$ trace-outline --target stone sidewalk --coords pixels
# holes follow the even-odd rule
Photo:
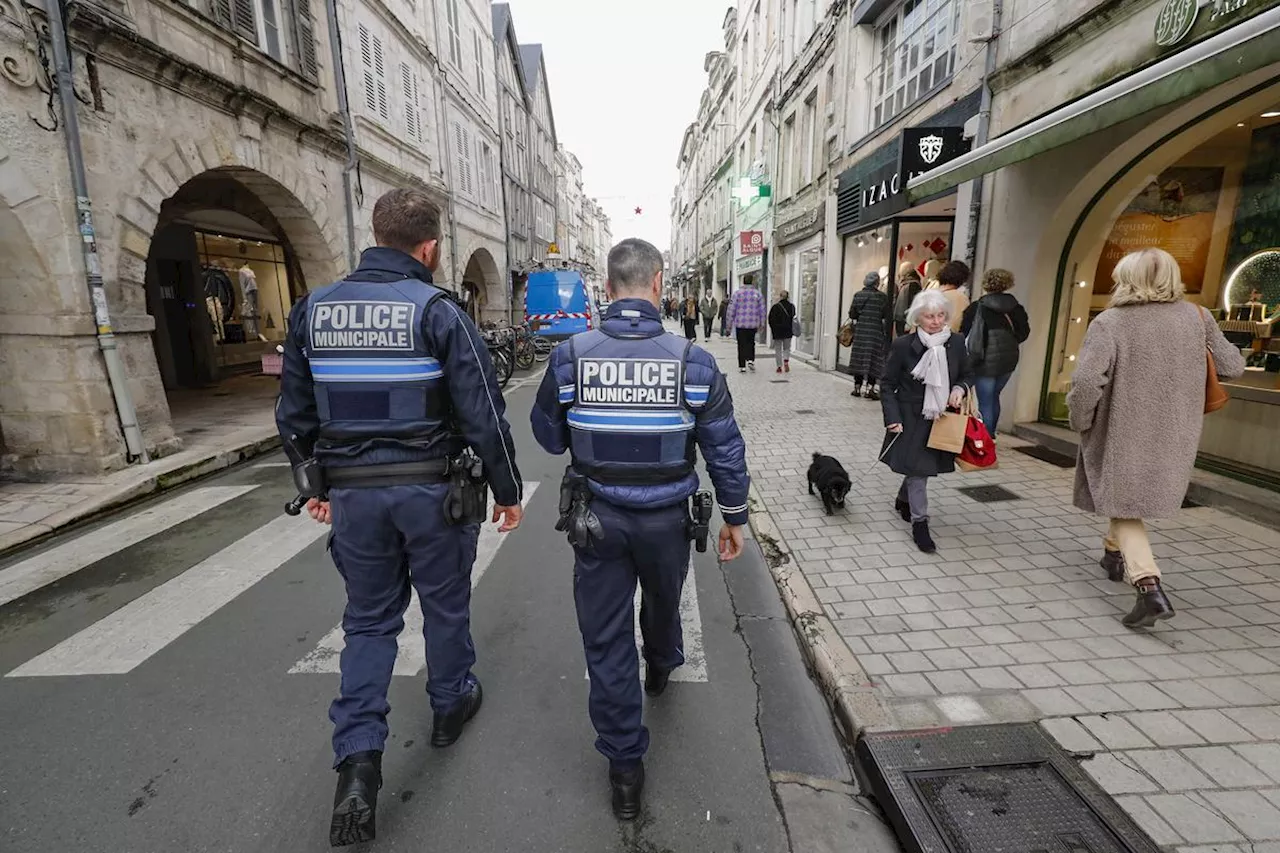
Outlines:
[[[710,346],[727,373],[747,443],[755,490],[752,524],[761,539],[777,538],[775,574],[810,653],[811,662],[847,729],[911,728],[1037,720],[1067,749],[1080,754],[1087,769],[1164,848],[1181,853],[1280,853],[1280,533],[1209,508],[1194,508],[1153,526],[1153,545],[1179,615],[1152,631],[1129,631],[1118,620],[1132,606],[1132,590],[1109,582],[1099,567],[1101,523],[1071,507],[1073,472],[1014,451],[1025,442],[1004,437],[999,470],[933,479],[929,487],[937,555],[921,555],[892,505],[900,479],[875,461],[883,434],[879,403],[849,397],[851,383],[794,361],[791,375],[774,375],[772,355],[761,350],[758,374],[738,374],[732,341],[716,338]],[[840,457],[855,483],[845,511],[828,519],[818,498],[808,496],[805,473],[814,450]],[[1006,494],[984,493],[983,486],[1002,486]]]
[[[174,430],[185,444],[180,452],[102,476],[64,476],[37,482],[0,481],[0,554],[151,493],[184,483],[279,447],[273,408],[279,385],[274,377],[246,376],[227,379],[216,388],[195,392],[176,392],[170,400]]]

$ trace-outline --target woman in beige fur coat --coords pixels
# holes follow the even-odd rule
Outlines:
[[[1204,418],[1206,347],[1212,352],[1219,377],[1232,378],[1242,375],[1246,363],[1239,350],[1225,339],[1209,312],[1184,300],[1185,291],[1176,259],[1160,249],[1145,249],[1126,256],[1116,265],[1111,306],[1091,323],[1078,360],[1068,401],[1071,426],[1081,434],[1073,502],[1079,508],[1111,519],[1102,564],[1112,581],[1125,581],[1137,589],[1136,607],[1122,620],[1127,627],[1150,627],[1175,613],[1164,593],[1143,520],[1170,517],[1182,507],[1195,460]]]

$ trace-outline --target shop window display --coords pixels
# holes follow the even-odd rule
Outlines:
[[[238,238],[198,231],[196,237],[202,270],[205,304],[216,341],[223,349],[237,345],[259,345],[244,347],[243,358],[232,358],[224,351],[224,363],[255,362],[264,346],[283,340],[286,333],[286,321],[294,300],[283,247],[275,243]]]
[[[1201,463],[1260,475],[1269,482],[1280,482],[1280,457],[1273,451],[1280,407],[1280,108],[1231,125],[1187,153],[1157,167],[1146,182],[1108,223],[1102,235],[1081,233],[1074,246],[1068,246],[1067,280],[1061,284],[1061,303],[1042,408],[1045,420],[1066,424],[1065,396],[1070,389],[1076,358],[1090,323],[1109,303],[1114,265],[1127,253],[1149,246],[1164,249],[1178,260],[1189,300],[1213,313],[1226,337],[1240,348],[1247,359],[1246,375],[1226,383],[1234,402],[1206,422]]]

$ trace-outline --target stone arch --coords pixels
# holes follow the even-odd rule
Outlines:
[[[470,254],[462,276],[462,292],[471,308],[473,320],[495,320],[507,310],[506,293],[498,266],[492,254],[484,247],[478,247]]]

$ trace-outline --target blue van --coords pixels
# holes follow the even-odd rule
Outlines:
[[[593,329],[598,315],[585,281],[580,272],[570,269],[553,270],[539,269],[528,274],[525,295],[525,319],[536,334],[554,340],[560,340]]]

